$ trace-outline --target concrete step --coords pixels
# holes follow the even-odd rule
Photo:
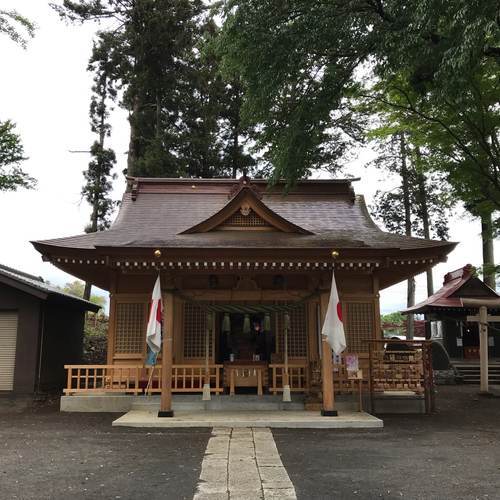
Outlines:
[[[260,397],[252,395],[237,395],[233,396],[223,395],[212,395],[211,401],[202,401],[201,394],[195,395],[178,396],[173,398],[173,409],[183,411],[205,410],[218,411],[271,411],[290,410],[295,411],[304,410],[304,399],[300,396],[292,396],[292,402],[282,402],[282,396],[265,395]],[[131,410],[138,411],[158,411],[160,407],[160,396],[151,396],[136,400],[132,403]]]

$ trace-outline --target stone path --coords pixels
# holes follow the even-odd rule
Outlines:
[[[269,428],[214,428],[206,449],[201,472],[194,500],[268,500],[273,499],[291,500],[297,498],[293,485],[280,459],[273,436]]]

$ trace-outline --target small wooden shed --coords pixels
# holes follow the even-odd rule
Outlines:
[[[65,378],[64,363],[80,363],[82,359],[85,311],[97,312],[100,307],[92,303],[64,293],[48,284],[41,278],[4,266],[0,264],[0,395],[27,395],[45,391],[61,389],[64,385]]]

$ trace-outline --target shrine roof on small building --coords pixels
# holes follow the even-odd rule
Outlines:
[[[109,230],[94,233],[34,242],[35,247],[44,254],[49,254],[58,249],[92,250],[102,248],[319,248],[331,249],[416,250],[434,249],[443,256],[454,247],[454,243],[403,236],[384,232],[376,226],[370,216],[363,197],[354,193],[351,182],[357,179],[301,181],[285,195],[285,184],[281,182],[269,189],[265,180],[233,179],[173,179],[129,178],[117,218]]]
[[[423,314],[453,309],[471,309],[470,302],[475,302],[469,299],[484,299],[485,304],[490,300],[492,304],[500,297],[499,295],[475,275],[475,269],[472,265],[468,264],[467,265],[454,271],[447,273],[444,278],[443,286],[435,293],[423,301],[416,305],[401,311],[404,314]]]

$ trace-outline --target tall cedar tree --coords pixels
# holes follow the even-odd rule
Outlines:
[[[409,144],[408,137],[404,132],[400,132],[385,140],[380,142],[378,147],[380,154],[373,163],[376,168],[384,170],[392,176],[396,177],[400,183],[396,188],[389,191],[378,191],[375,196],[372,215],[383,223],[389,231],[409,236],[416,236],[428,238],[433,237],[445,240],[448,236],[447,215],[451,205],[447,192],[447,186],[443,179],[434,174],[431,178],[423,172],[423,158],[419,148]],[[415,305],[415,280],[412,276],[408,281],[407,290],[407,307]],[[413,338],[414,332],[414,315],[407,315],[407,339]],[[427,270],[427,292],[429,296],[433,293],[433,283],[432,270]]]
[[[110,25],[107,31],[108,42],[112,47],[113,72],[110,76],[114,84],[123,90],[122,106],[129,111],[131,131],[127,167],[127,175],[156,176],[199,176],[208,177],[234,175],[254,162],[240,146],[241,137],[245,141],[243,128],[239,127],[238,88],[224,82],[218,69],[218,58],[202,50],[203,45],[216,34],[217,29],[201,0],[117,0],[79,1],[65,0],[62,6],[54,6],[62,16],[73,21],[104,21]],[[228,147],[228,127],[232,134],[232,146]]]
[[[108,122],[109,114],[109,102],[116,98],[116,91],[111,77],[113,69],[110,53],[111,46],[108,42],[109,38],[107,33],[100,33],[97,41],[94,45],[88,69],[94,73],[94,84],[92,88],[93,93],[91,98],[90,113],[91,131],[97,135],[97,139],[92,145],[90,151],[92,157],[87,170],[83,172],[85,183],[82,190],[82,195],[92,207],[90,223],[85,229],[87,233],[96,232],[110,227],[110,217],[116,204],[111,198],[112,182],[117,176],[112,171],[116,161],[114,150],[105,147],[105,139],[110,136],[111,129]],[[88,301],[91,296],[91,284],[86,282],[83,297]]]

